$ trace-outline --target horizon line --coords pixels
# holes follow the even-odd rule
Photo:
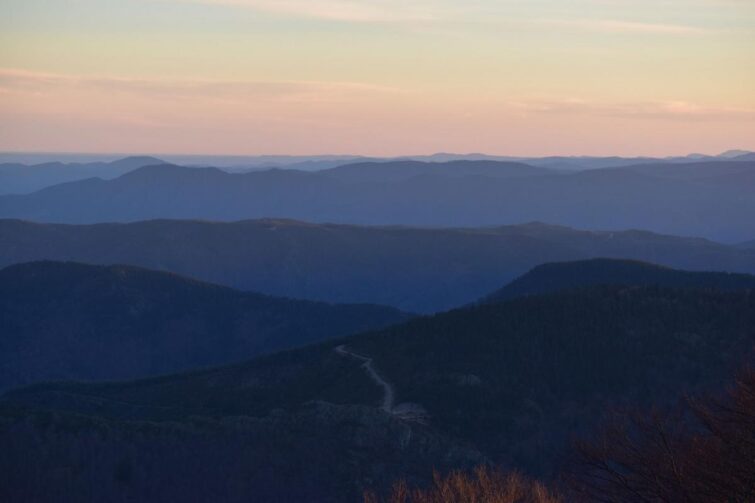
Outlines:
[[[49,155],[111,156],[134,157],[149,156],[153,157],[166,156],[197,157],[240,158],[278,157],[285,158],[311,158],[315,157],[396,159],[422,157],[444,156],[480,156],[519,159],[528,158],[604,158],[610,157],[623,158],[653,159],[680,158],[695,156],[716,157],[730,152],[755,153],[755,149],[751,149],[734,147],[717,153],[707,153],[694,151],[680,154],[668,154],[663,156],[638,154],[627,155],[613,154],[526,154],[522,155],[479,152],[449,152],[439,151],[428,153],[402,154],[396,155],[379,155],[344,153],[317,153],[299,154],[277,153],[226,153],[222,154],[208,153],[154,152],[82,151],[46,150],[0,150],[0,155]]]

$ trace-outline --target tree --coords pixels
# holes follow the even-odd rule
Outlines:
[[[749,370],[740,375],[734,387],[721,399],[688,400],[684,410],[673,414],[665,414],[655,411],[645,415],[634,413],[610,422],[595,440],[577,443],[577,463],[573,466],[569,477],[576,497],[586,501],[643,503],[656,502],[755,502],[755,371]]]
[[[433,482],[428,489],[409,488],[405,481],[396,482],[387,498],[380,498],[373,493],[365,494],[364,503],[472,503],[560,503],[562,499],[539,482],[531,480],[516,472],[506,473],[501,470],[480,466],[471,474],[455,471],[444,477],[436,472],[433,477]]]

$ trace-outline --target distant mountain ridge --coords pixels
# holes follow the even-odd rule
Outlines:
[[[214,166],[229,171],[239,171],[277,168],[315,171],[360,162],[384,162],[409,160],[424,162],[471,161],[502,161],[523,163],[533,166],[572,170],[616,167],[644,163],[681,163],[699,160],[742,160],[755,153],[747,150],[733,149],[717,155],[711,155],[696,153],[685,155],[658,157],[643,156],[631,157],[612,156],[558,155],[539,157],[496,155],[479,153],[464,153],[442,152],[426,155],[406,155],[394,157],[368,157],[357,155],[315,155],[311,156],[283,155],[200,155],[156,154],[166,162],[189,166]],[[0,163],[9,163],[30,165],[54,162],[73,163],[109,162],[120,157],[136,157],[124,154],[26,153],[0,152]]]
[[[404,161],[352,163],[318,172],[343,181],[363,183],[368,182],[394,182],[410,179],[417,176],[430,175],[451,177],[482,176],[487,176],[495,178],[514,178],[535,176],[549,174],[552,170],[517,162],[482,160],[461,160],[430,163],[412,160]]]
[[[232,221],[253,218],[284,218],[365,225],[399,225],[441,227],[476,227],[539,221],[590,229],[641,229],[670,234],[699,236],[722,241],[738,242],[755,235],[755,169],[755,162],[714,161],[679,164],[643,165],[563,173],[507,162],[472,161],[448,164],[397,161],[370,165],[358,164],[314,173],[292,170],[270,170],[236,174],[208,168],[185,168],[169,165],[142,167],[113,180],[69,182],[26,195],[0,196],[0,217],[64,223],[126,222],[162,218]],[[413,176],[405,176],[409,166]]]
[[[32,165],[27,165],[16,163],[0,163],[0,194],[21,194],[30,193],[53,185],[90,178],[112,179],[127,173],[132,170],[142,167],[159,165],[166,163],[158,158],[146,156],[133,156],[109,162],[70,163],[50,162]]]
[[[723,291],[746,290],[755,290],[755,275],[714,272],[695,272],[672,269],[645,262],[614,259],[600,258],[582,261],[542,264],[498,290],[484,298],[482,302],[497,302],[532,295],[540,295],[565,290],[602,285],[620,285],[715,289]]]
[[[641,260],[683,269],[755,273],[755,250],[723,245],[701,239],[659,235],[643,231],[593,232],[537,223],[477,229],[438,229],[395,227],[365,227],[268,219],[228,223],[164,220],[119,224],[74,225],[44,224],[0,219],[0,267],[38,260],[62,260],[104,265],[127,264],[170,272],[236,288],[275,296],[344,303],[367,303],[389,305],[411,312],[435,312],[474,302],[540,264],[600,257]],[[215,176],[213,171],[195,173],[196,177]]]
[[[209,284],[167,273],[126,266],[96,266],[73,263],[37,262],[10,266],[0,271],[0,389],[46,380],[103,380],[135,378],[243,360],[261,354],[380,327],[406,320],[409,315],[388,307],[365,305],[335,305],[270,297]]]
[[[732,149],[734,150],[729,150],[722,153],[717,156],[719,158],[736,159],[740,159],[744,156],[750,155],[755,153],[750,151],[738,149]]]

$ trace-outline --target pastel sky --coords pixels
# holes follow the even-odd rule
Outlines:
[[[669,155],[693,152],[714,153],[733,148],[755,149],[755,0],[61,0],[0,0],[0,151],[247,154],[336,154],[394,155],[445,152],[521,155]]]

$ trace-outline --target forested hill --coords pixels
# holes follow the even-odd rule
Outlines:
[[[369,303],[393,306],[406,311],[427,313],[447,310],[476,301],[540,264],[603,257],[640,260],[680,269],[755,273],[755,249],[742,249],[696,238],[661,235],[643,231],[586,231],[539,223],[471,229],[384,227],[367,227],[266,219],[226,223],[218,222],[165,220],[120,224],[76,225],[45,224],[0,219],[0,266],[39,260],[64,260],[103,265],[126,264],[166,271],[243,290],[284,297],[342,303]]]
[[[591,259],[582,261],[542,264],[485,298],[483,302],[492,302],[511,299],[523,296],[548,293],[557,291],[594,285],[651,285],[682,288],[687,287],[726,290],[736,290],[755,289],[755,276],[747,274],[736,274],[721,272],[698,272],[678,270],[649,263],[637,261],[613,259]]]
[[[263,358],[230,367],[126,383],[41,385],[8,393],[4,399],[5,437],[0,439],[17,452],[35,448],[35,457],[23,457],[25,466],[0,467],[15,472],[15,483],[34,480],[62,462],[62,454],[82,441],[81,430],[66,414],[83,413],[98,424],[102,435],[88,443],[92,449],[74,455],[77,472],[64,482],[73,495],[90,494],[87,477],[115,470],[121,461],[133,471],[127,491],[138,499],[146,489],[147,480],[166,480],[174,494],[184,494],[205,464],[214,467],[195,490],[202,494],[233,495],[245,488],[278,500],[354,501],[365,487],[383,487],[399,477],[426,481],[434,468],[464,467],[484,459],[543,476],[553,474],[568,451],[570,437],[588,432],[612,406],[672,405],[684,394],[719,388],[751,354],[755,340],[755,293],[653,287],[593,287],[480,305],[413,320],[391,328]],[[384,390],[371,380],[360,359],[334,351],[340,345],[370,360],[375,370],[393,387],[399,410],[402,403],[416,403],[427,411],[426,426],[380,410]],[[152,462],[173,452],[175,444],[191,450],[190,458],[170,464]],[[46,435],[55,437],[55,449],[38,450],[36,439]],[[39,422],[25,407],[58,411]],[[104,496],[117,494],[121,486],[101,487]],[[114,458],[112,452],[126,452],[125,460]],[[338,466],[338,470],[319,470],[324,466]],[[288,468],[266,471],[263,466]]]
[[[270,351],[298,346],[403,321],[409,316],[393,308],[370,305],[336,305],[271,297],[252,293],[246,293],[165,273],[125,266],[95,266],[72,263],[38,262],[7,267],[0,271],[0,389],[45,380],[73,379],[78,380],[135,378],[242,360]]]

